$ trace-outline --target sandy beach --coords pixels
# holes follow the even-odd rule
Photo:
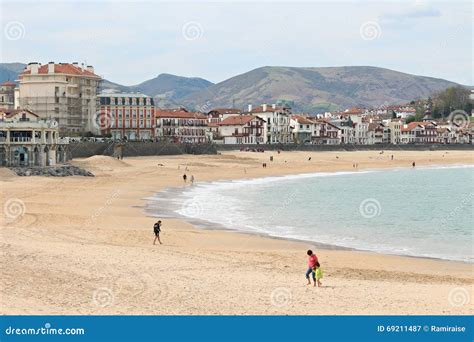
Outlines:
[[[358,163],[359,169],[409,167],[414,160],[417,166],[429,165],[474,164],[474,151],[387,151],[381,156],[378,151],[353,152],[286,152],[278,153],[227,152],[220,155],[193,156],[189,155],[127,158],[121,161],[100,155],[71,162],[94,173],[97,177],[19,177],[4,169],[0,170],[1,204],[4,209],[0,234],[1,251],[0,296],[1,314],[88,314],[99,315],[122,314],[172,315],[225,314],[315,315],[427,314],[440,315],[473,314],[474,269],[472,264],[457,262],[379,254],[366,252],[325,249],[316,249],[325,271],[322,288],[305,286],[306,250],[315,247],[310,243],[289,241],[219,230],[201,230],[179,219],[163,219],[162,245],[152,246],[154,218],[146,216],[143,211],[146,198],[167,187],[183,186],[182,174],[186,166],[198,182],[247,178],[325,171],[353,170],[353,163]],[[275,162],[268,163],[269,155],[274,155]],[[269,165],[266,169],[261,168],[264,161]]]

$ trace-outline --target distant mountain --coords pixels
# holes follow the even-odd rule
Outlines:
[[[365,66],[308,68],[294,67],[271,67],[267,66],[256,69],[215,84],[201,78],[176,76],[169,74],[161,74],[154,78],[132,86],[127,86],[104,80],[101,87],[103,91],[130,92],[141,92],[154,97],[156,105],[163,108],[182,106],[203,111],[218,107],[235,107],[243,109],[249,104],[258,105],[264,103],[287,103],[297,112],[315,113],[330,110],[354,107],[369,107],[387,104],[396,104],[405,103],[418,98],[425,98],[436,92],[459,84],[441,79],[413,75],[382,68]],[[0,82],[7,80],[15,80],[26,65],[21,63],[0,63]]]
[[[17,80],[18,74],[25,68],[26,64],[20,63],[0,63],[0,82],[8,81],[13,81]]]
[[[176,76],[169,74],[161,74],[156,77],[131,87],[131,88],[149,95],[154,96],[160,95],[172,99],[179,99],[189,94],[204,89],[214,84],[202,78]]]
[[[368,107],[386,104],[392,104],[405,103],[417,98],[428,97],[433,93],[458,84],[445,80],[408,74],[382,68],[363,66],[331,67],[311,68],[289,67],[262,67],[234,77],[197,92],[192,93],[179,99],[183,105],[194,108],[198,108],[206,104],[211,107],[225,107],[234,106],[238,108],[244,108],[248,104],[258,105],[262,103],[287,103],[296,111],[302,111],[311,113],[353,107]]]

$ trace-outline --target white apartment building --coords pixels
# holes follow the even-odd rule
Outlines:
[[[28,64],[24,71],[19,75],[19,107],[34,111],[42,119],[53,119],[58,122],[61,134],[88,132],[99,133],[99,128],[93,124],[97,109],[97,90],[100,84],[101,77],[95,74],[92,66],[86,66],[75,63],[58,63],[50,62],[45,65],[35,62]]]
[[[291,108],[284,106],[277,106],[274,104],[270,106],[264,104],[255,108],[249,105],[247,114],[256,115],[265,120],[264,131],[264,143],[273,144],[282,143],[284,144],[292,142],[292,133],[290,127],[290,120]]]
[[[219,136],[223,144],[261,144],[264,142],[263,129],[265,121],[259,117],[254,115],[234,115],[228,117],[218,124],[219,128]]]
[[[292,130],[292,136],[293,142],[300,144],[303,143],[307,143],[311,142],[311,138],[314,131],[314,118],[311,118],[300,115],[292,115],[290,118],[290,126]]]

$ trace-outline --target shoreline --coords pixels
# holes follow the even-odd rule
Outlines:
[[[162,203],[175,197],[175,195],[181,195],[189,189],[189,186],[210,186],[222,183],[232,183],[236,181],[263,181],[276,182],[291,179],[299,179],[310,178],[319,175],[325,174],[343,175],[350,174],[354,175],[360,173],[390,171],[413,169],[410,166],[402,167],[370,169],[371,168],[351,171],[336,171],[325,173],[320,172],[306,173],[300,173],[253,178],[245,178],[209,181],[198,183],[192,185],[188,184],[184,185],[164,188],[159,191],[154,193],[151,197],[142,198],[146,205],[138,206],[147,217],[182,220],[187,222],[197,229],[216,231],[230,232],[252,236],[260,238],[267,238],[286,241],[308,245],[312,245],[318,249],[351,251],[369,253],[374,253],[378,255],[385,255],[443,261],[452,262],[457,262],[469,265],[474,264],[474,262],[438,257],[415,255],[392,253],[326,243],[305,239],[301,239],[289,237],[285,237],[263,232],[254,232],[236,229],[228,227],[222,224],[195,217],[186,216],[178,213],[175,206],[168,206],[160,212],[153,214],[152,211],[157,208],[152,206],[153,203]],[[474,168],[474,164],[432,164],[418,167],[418,169],[441,169],[464,168]]]
[[[417,166],[439,163],[453,164],[474,161],[472,152],[430,152],[403,152],[396,154],[397,161],[378,158],[378,152],[281,152],[267,170],[261,168],[262,161],[268,161],[269,153],[231,152],[215,156],[196,156],[190,155],[127,158],[121,161],[109,157],[99,156],[74,161],[73,164],[93,172],[97,177],[74,177],[60,178],[12,176],[0,170],[0,184],[8,199],[17,199],[24,204],[24,214],[13,222],[6,222],[0,229],[0,243],[2,247],[2,266],[0,270],[0,304],[2,314],[41,314],[146,315],[153,314],[176,315],[287,315],[460,314],[472,314],[474,307],[471,302],[452,305],[453,290],[473,296],[474,267],[462,262],[382,254],[355,250],[316,249],[325,271],[322,289],[305,287],[306,249],[313,244],[229,231],[199,229],[181,219],[166,219],[162,231],[163,245],[153,246],[153,218],[143,215],[144,199],[167,187],[180,187],[184,170],[187,166],[198,182],[223,181],[317,172],[350,171],[354,160],[362,167],[387,168],[410,165],[412,160],[417,160]],[[282,288],[289,297],[282,305],[275,305],[275,297]],[[310,154],[314,162],[306,161]]]

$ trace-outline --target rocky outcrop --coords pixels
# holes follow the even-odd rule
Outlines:
[[[46,176],[59,177],[74,176],[78,176],[95,177],[92,173],[84,169],[71,165],[60,165],[62,166],[46,167],[16,167],[10,168],[19,176]]]

